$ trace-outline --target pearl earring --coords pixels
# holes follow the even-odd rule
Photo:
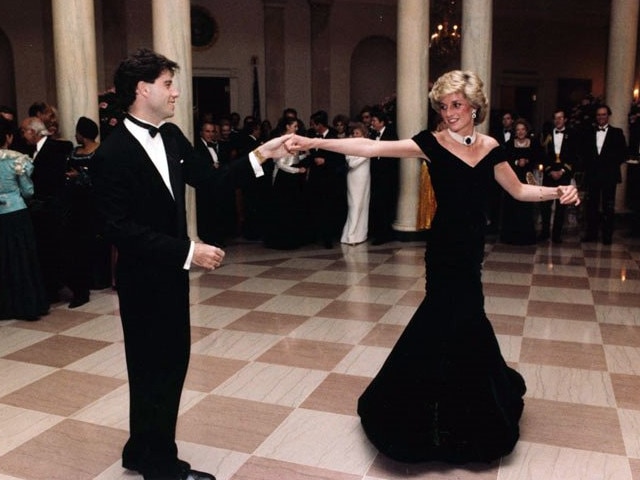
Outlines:
[[[476,119],[477,115],[475,109],[472,113],[472,119]]]

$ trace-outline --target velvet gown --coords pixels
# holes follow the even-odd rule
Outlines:
[[[430,160],[429,169],[438,204],[436,215],[428,234],[426,253],[426,296],[375,378],[359,399],[358,412],[368,438],[385,456],[404,462],[443,461],[456,464],[471,462],[490,462],[510,453],[519,437],[519,421],[523,408],[524,380],[517,372],[506,365],[493,330],[485,313],[481,277],[486,222],[485,203],[495,164],[505,160],[503,149],[497,147],[487,154],[475,167],[471,167],[442,147],[430,132],[424,131],[413,138]]]

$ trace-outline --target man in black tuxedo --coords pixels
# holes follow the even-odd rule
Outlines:
[[[562,185],[569,185],[573,176],[574,168],[578,163],[579,157],[579,143],[578,133],[566,125],[566,113],[562,110],[557,110],[553,115],[554,128],[546,142],[543,178],[543,185],[555,187]],[[551,232],[551,239],[553,243],[561,243],[566,206],[561,204],[558,200],[540,202],[542,225],[538,238],[540,242],[548,240]],[[553,216],[553,228],[551,231],[551,218],[552,206],[555,202],[555,212]]]
[[[347,166],[345,156],[328,150],[315,149],[310,151],[304,163],[309,168],[308,181],[309,208],[316,240],[320,240],[325,248],[329,249],[333,248],[333,240],[340,234],[346,220],[347,207],[346,192],[346,178]],[[338,138],[336,131],[329,127],[328,113],[322,110],[314,113],[310,119],[310,128],[314,131],[316,136],[324,138]]]
[[[119,102],[128,112],[125,120],[109,136],[96,151],[93,181],[99,223],[105,236],[118,250],[116,273],[130,391],[130,436],[123,450],[123,467],[140,472],[146,480],[213,480],[213,475],[192,470],[188,463],[178,459],[175,435],[179,404],[190,356],[189,267],[195,265],[211,270],[220,266],[225,252],[218,247],[190,241],[187,235],[185,199],[185,182],[195,186],[210,173],[209,165],[194,153],[192,146],[176,125],[164,121],[173,115],[178,92],[173,81],[176,63],[150,50],[141,49],[123,61],[115,72],[114,83]],[[283,139],[277,139],[235,162],[217,181],[222,182],[248,181],[262,173],[260,164],[268,157],[284,155]]]
[[[371,159],[370,166],[371,179],[369,213],[369,236],[372,240],[372,245],[380,245],[392,240],[394,236],[393,223],[395,221],[399,189],[399,159],[392,157],[376,157]],[[398,140],[397,135],[392,125],[389,125],[389,116],[380,109],[373,109],[371,113],[371,120],[372,138],[379,141]]]
[[[49,137],[49,133],[43,121],[36,117],[28,117],[21,122],[21,133],[27,145],[33,150],[34,166],[32,177],[34,188],[34,195],[30,205],[39,258],[46,290],[51,303],[59,302],[59,290],[64,285],[63,243],[64,224],[68,210],[65,195],[67,160],[73,149],[73,144],[68,141],[56,140]]]
[[[222,163],[219,140],[219,126],[210,120],[205,120],[200,123],[199,136],[194,143],[194,152],[208,164],[209,171],[206,180],[202,181],[195,191],[196,197],[196,211],[198,236],[203,242],[224,248],[226,237],[230,235],[235,219],[235,191],[229,187],[227,196],[212,188],[217,177],[216,170],[223,168],[228,168],[228,162]]]
[[[614,225],[614,216],[616,185],[621,182],[620,165],[626,160],[627,148],[625,138],[622,129],[610,126],[609,119],[611,112],[610,107],[605,104],[596,108],[596,128],[587,135],[584,142],[585,151],[583,155],[587,198],[586,205],[586,233],[582,241],[588,242],[597,241],[599,228],[601,228],[603,244],[607,245],[611,244]],[[600,207],[603,212],[600,217]]]

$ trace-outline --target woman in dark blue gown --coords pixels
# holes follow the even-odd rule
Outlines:
[[[345,154],[375,157],[426,158],[438,206],[428,234],[426,250],[426,295],[381,369],[359,399],[358,410],[364,430],[372,443],[386,456],[403,462],[417,462],[437,460],[458,464],[475,461],[490,462],[510,453],[519,438],[518,422],[522,413],[525,384],[523,378],[505,363],[491,325],[485,313],[481,277],[486,221],[485,204],[493,177],[516,199],[529,202],[558,198],[563,203],[579,202],[575,186],[555,188],[521,184],[508,164],[503,150],[493,138],[476,132],[475,126],[484,120],[488,107],[482,88],[482,82],[474,72],[452,71],[438,79],[430,94],[431,105],[443,116],[444,129],[436,133],[423,131],[411,139],[383,142],[361,139],[330,140],[296,137],[290,142],[293,149],[323,148]]]

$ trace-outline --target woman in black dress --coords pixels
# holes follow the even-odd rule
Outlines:
[[[542,161],[543,151],[536,139],[530,136],[531,127],[525,119],[519,118],[514,123],[514,136],[506,143],[507,157],[509,164],[521,183],[535,183],[533,172]],[[534,204],[517,200],[505,193],[503,197],[502,214],[502,223],[500,233],[500,240],[505,243],[516,245],[531,245],[537,242],[536,237],[534,213]]]
[[[437,209],[429,230],[426,251],[426,296],[375,378],[359,399],[358,412],[368,438],[384,454],[399,461],[412,462],[439,460],[457,464],[473,461],[493,461],[511,452],[519,436],[518,424],[523,408],[524,380],[517,372],[506,365],[491,325],[485,313],[481,277],[486,219],[484,204],[493,178],[517,200],[532,202],[557,198],[563,203],[577,203],[579,199],[574,186],[554,188],[522,184],[508,164],[503,150],[493,138],[476,132],[475,126],[483,121],[488,110],[482,82],[474,72],[453,71],[443,75],[434,85],[430,95],[431,106],[443,116],[444,129],[436,133],[422,131],[411,139],[382,142],[358,138],[334,140],[296,137],[290,141],[289,149],[323,148],[345,154],[375,157],[426,158],[437,203]]]

